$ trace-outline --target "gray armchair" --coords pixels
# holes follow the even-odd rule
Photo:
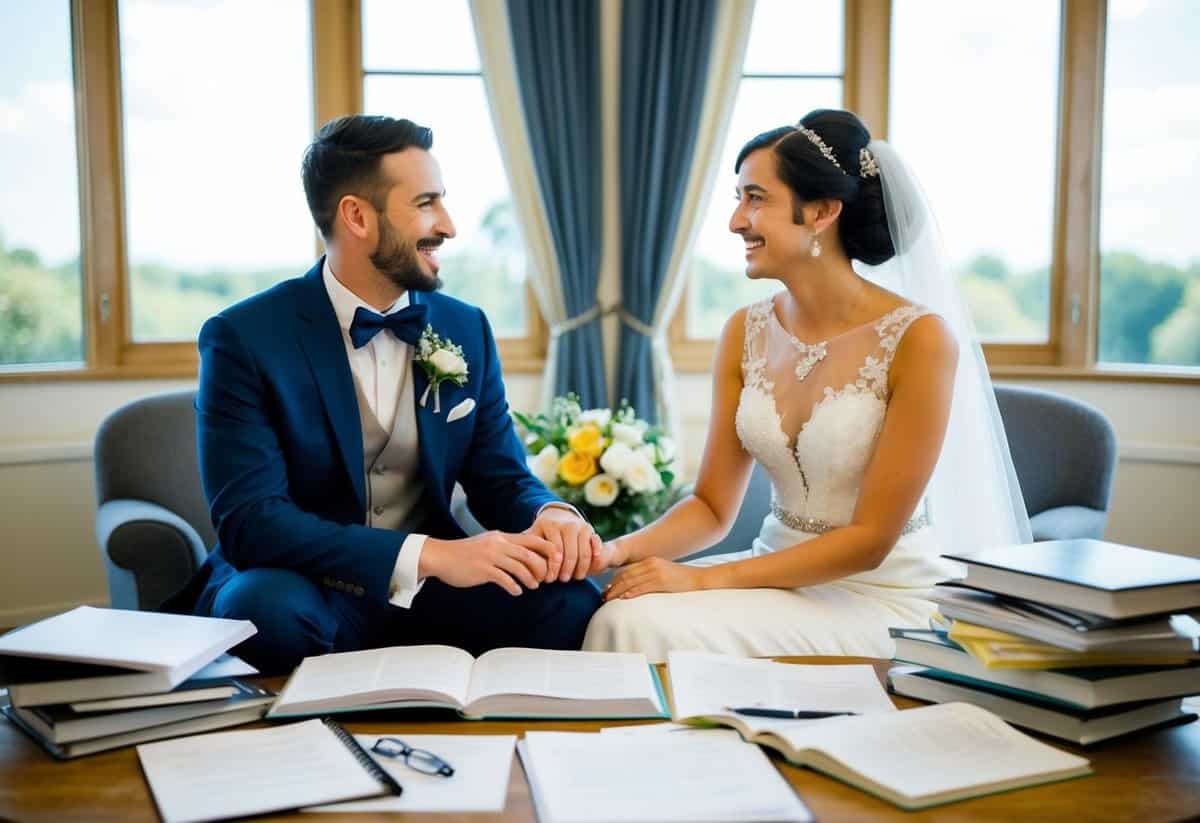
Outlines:
[[[1114,427],[1101,411],[1081,401],[1048,391],[997,385],[996,396],[1035,540],[1103,537],[1117,457],[1117,442]]]
[[[96,435],[94,452],[98,505],[96,534],[108,576],[111,605],[115,608],[153,610],[185,584],[217,541],[201,486],[197,460],[194,390],[141,398],[115,411],[102,423]]]

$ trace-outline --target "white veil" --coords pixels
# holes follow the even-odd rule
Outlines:
[[[1032,542],[1031,529],[984,357],[963,296],[945,260],[938,226],[922,188],[892,146],[885,141],[872,140],[867,147],[878,165],[890,233],[897,255],[878,267],[865,267],[864,276],[892,288],[910,300],[939,314],[951,328],[960,347],[951,411],[943,449],[928,488],[928,503],[935,532],[945,552],[971,552],[993,546]]]

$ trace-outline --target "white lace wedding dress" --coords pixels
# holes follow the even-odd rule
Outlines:
[[[736,429],[744,449],[769,472],[772,482],[772,508],[752,546],[747,551],[703,558],[692,563],[710,565],[788,549],[850,522],[864,475],[882,426],[888,402],[888,371],[900,340],[914,320],[929,312],[914,305],[902,305],[877,320],[820,343],[806,344],[787,333],[776,317],[772,298],[747,308],[742,366],[743,386],[736,414]],[[941,559],[924,501],[887,557],[877,568],[825,584],[797,589],[735,589],[649,595],[606,603],[592,619],[584,644],[586,650],[644,651],[654,662],[664,660],[669,649],[696,649],[742,655],[825,654],[892,657],[888,626],[925,626],[934,607],[924,598],[930,586],[953,575],[954,565]]]

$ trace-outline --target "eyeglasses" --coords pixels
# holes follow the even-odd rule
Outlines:
[[[390,737],[383,737],[378,739],[372,747],[372,752],[391,758],[403,757],[405,764],[414,770],[425,774],[449,777],[453,775],[455,770],[450,764],[431,752],[421,749],[414,749],[398,738]]]

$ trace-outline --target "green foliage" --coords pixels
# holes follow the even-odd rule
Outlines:
[[[1148,262],[1131,253],[1118,252],[1105,255],[1101,263],[1099,355],[1101,361],[1119,363],[1154,363],[1151,341],[1154,329],[1165,322],[1181,304],[1188,279],[1196,280],[1196,265],[1189,270],[1181,270],[1166,264]],[[1199,359],[1186,365],[1200,365]]]
[[[638,419],[632,407],[624,402],[616,411],[600,409],[582,410],[575,394],[555,398],[549,412],[533,414],[512,411],[528,455],[531,468],[555,494],[581,511],[602,539],[609,540],[639,529],[656,519],[678,500],[679,490],[674,488],[674,445],[660,429]],[[573,473],[563,468],[569,458],[578,457],[575,447],[586,448],[592,446],[597,449],[588,469],[573,483],[567,480]],[[619,475],[607,472],[605,467],[612,466],[603,456],[619,442],[630,461],[637,459],[646,473],[638,477],[631,462],[623,469],[618,466],[613,470],[626,472]],[[606,482],[618,492],[606,504],[596,498],[589,500],[589,488],[593,482]],[[572,438],[588,427],[592,429],[593,440],[579,441]],[[658,487],[640,486],[649,477]]]
[[[43,267],[32,252],[22,249],[0,250],[0,365],[17,365],[78,362],[83,360],[81,281],[77,262],[51,269]]]
[[[1166,321],[1156,327],[1151,335],[1153,362],[1174,365],[1200,365],[1200,273],[1194,270],[1198,267],[1194,266],[1188,288],[1182,303]]]

